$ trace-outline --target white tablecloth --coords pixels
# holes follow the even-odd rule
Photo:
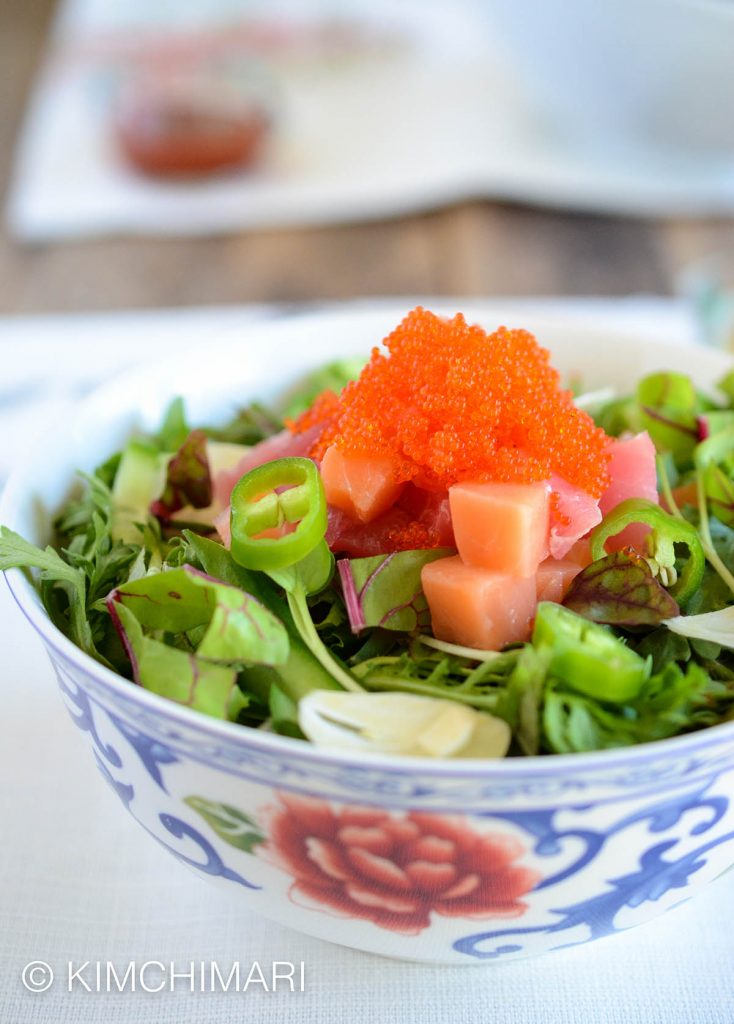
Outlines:
[[[231,895],[207,886],[155,845],[111,797],[62,707],[45,653],[0,583],[0,651],[3,657],[0,739],[0,1024],[174,1024],[256,1022],[260,1024],[486,1024],[730,1024],[734,1019],[734,873],[722,878],[696,899],[646,927],[583,947],[528,961],[461,968],[445,968],[395,962],[308,939],[246,911]],[[111,961],[119,968],[154,960],[188,971],[190,962],[218,962],[222,971],[238,960],[245,973],[256,960],[269,976],[272,961],[305,962],[305,991],[265,991],[257,985],[244,992],[188,992],[188,982],[176,982],[175,992],[87,992],[79,982],[65,992],[67,964],[92,964],[83,974],[94,990],[94,963]],[[98,333],[125,330],[119,320],[96,317],[80,322],[7,321],[0,324],[0,356],[17,382],[38,372],[40,352],[68,351],[67,384],[87,366],[74,345],[100,349],[92,340]],[[690,327],[679,309],[662,302],[635,301],[611,309],[607,303],[575,304],[574,312],[639,323],[640,327],[685,341]],[[169,333],[168,345],[193,343],[206,317],[248,321],[250,310],[217,311],[177,315],[177,330]],[[24,988],[20,975],[27,962],[46,961],[55,971],[56,981],[45,993],[32,994]],[[15,445],[0,407],[0,445],[7,465]],[[166,333],[167,314],[127,320]],[[19,421],[20,390],[6,412]],[[108,373],[113,364],[100,359],[92,376]],[[28,404],[28,419],[43,406]]]

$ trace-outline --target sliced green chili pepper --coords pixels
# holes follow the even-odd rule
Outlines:
[[[644,499],[629,499],[617,505],[591,533],[591,550],[594,561],[605,556],[605,542],[633,523],[640,523],[651,527],[651,532],[646,541],[647,550],[643,554],[654,572],[680,604],[685,604],[700,585],[705,567],[705,553],[696,529],[689,523],[681,518],[668,514],[659,505]],[[689,555],[679,576],[675,568],[676,557],[675,544],[682,544],[687,547]]]
[[[323,538],[327,524],[327,505],[319,471],[311,459],[299,457],[286,457],[260,466],[245,474],[235,486],[231,498],[231,553],[236,562],[248,569],[266,571],[286,568],[306,557]],[[293,527],[279,536],[269,535],[271,531],[277,531],[285,526]]]
[[[552,652],[548,671],[572,689],[597,699],[615,703],[624,703],[636,697],[650,673],[650,664],[629,648],[605,627],[592,622],[560,605],[550,602],[542,602],[538,605],[532,641],[535,648],[545,647]]]

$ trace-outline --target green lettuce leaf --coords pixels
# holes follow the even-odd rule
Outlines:
[[[208,438],[214,441],[252,446],[281,431],[285,427],[281,417],[276,415],[259,403],[252,403],[246,407],[239,409],[228,423],[221,427],[209,427],[205,429]]]
[[[295,419],[309,408],[320,394],[325,391],[331,391],[338,394],[349,382],[356,379],[364,367],[366,361],[363,357],[334,361],[309,374],[286,394],[279,410],[284,419]]]
[[[544,688],[552,656],[551,648],[544,646],[537,648],[527,644],[520,652],[515,665],[511,672],[506,686],[500,696],[494,712],[497,716],[505,719],[511,727],[514,739],[523,754],[531,756],[540,753],[541,731],[541,716]]]
[[[13,568],[28,569],[39,569],[42,581],[63,592],[67,601],[68,619],[63,622],[63,610],[53,605],[47,607],[57,625],[87,653],[96,656],[96,651],[91,629],[86,613],[86,576],[82,569],[69,565],[51,546],[41,549],[28,542],[18,534],[4,526],[0,526],[0,572]]]
[[[287,696],[277,684],[273,683],[269,691],[269,701],[270,723],[272,730],[279,734],[301,739],[306,739],[298,723],[298,703]]]
[[[551,681],[546,688],[543,712],[543,741],[545,749],[555,753],[569,753],[628,746],[666,738],[682,732],[712,724],[726,717],[729,713],[734,694],[724,683],[712,679],[702,667],[691,662],[683,670],[678,664],[671,664],[649,679],[636,699],[621,707],[616,707],[567,691],[559,682]]]
[[[690,660],[691,654],[691,648],[689,642],[683,637],[673,633],[664,626],[660,626],[643,636],[637,643],[629,643],[641,658],[651,658],[651,672],[656,673],[661,671],[669,664],[675,662],[684,663]]]
[[[706,498],[711,512],[720,522],[729,527],[734,526],[734,478],[730,467],[722,465],[710,464],[703,469],[703,481]]]
[[[190,432],[190,428],[187,421],[183,399],[179,396],[172,400],[165,411],[163,421],[157,435],[152,440],[162,452],[175,452],[183,445]]]
[[[638,433],[643,429],[639,404],[634,397],[626,397],[614,399],[604,404],[600,409],[593,413],[593,417],[597,425],[603,428],[608,435],[616,437],[627,431],[634,433]]]
[[[397,655],[378,655],[353,664],[352,671],[367,690],[394,691],[451,699],[494,713],[510,675],[521,653],[517,650],[508,651],[488,660],[479,660],[447,654],[431,648],[416,640],[407,649]]]
[[[734,370],[730,370],[721,380],[717,381],[717,387],[728,399],[730,404],[734,405]]]

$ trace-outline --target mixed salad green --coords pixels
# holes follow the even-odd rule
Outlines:
[[[333,364],[309,379],[276,408],[244,407],[224,428],[190,428],[181,400],[173,401],[156,436],[135,438],[90,475],[82,475],[81,486],[57,517],[55,544],[42,550],[7,528],[0,528],[0,569],[35,570],[43,602],[54,624],[92,658],[153,692],[215,717],[333,747],[442,756],[498,756],[577,752],[640,744],[713,725],[734,717],[734,371],[720,383],[717,397],[702,394],[680,373],[648,375],[629,396],[590,399],[595,420],[611,435],[647,430],[655,443],[664,508],[642,499],[627,500],[610,512],[591,535],[593,561],[577,575],[563,603],[541,602],[530,640],[497,652],[458,647],[433,638],[420,576],[425,564],[448,553],[439,548],[335,559],[326,542],[327,506],[316,464],[301,455],[278,458],[244,474],[232,492],[231,547],[225,547],[202,510],[212,507],[214,464],[280,432],[287,417],[299,414],[324,387],[339,388],[359,370],[353,364]],[[627,548],[608,555],[604,543],[633,522],[649,527],[644,553]]]

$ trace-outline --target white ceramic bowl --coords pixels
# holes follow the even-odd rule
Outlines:
[[[637,748],[581,755],[453,762],[322,753],[308,744],[214,720],[147,692],[93,662],[54,628],[24,574],[12,570],[7,578],[17,603],[47,646],[66,705],[99,770],[136,821],[174,856],[266,916],[330,941],[399,958],[452,963],[473,963],[518,957],[584,942],[641,923],[679,903],[734,864],[734,723]],[[181,365],[142,369],[118,380],[82,403],[75,418],[45,439],[7,485],[0,520],[36,542],[48,541],[50,519],[67,494],[75,468],[91,469],[121,444],[134,427],[154,428],[173,393],[185,396],[193,419],[223,420],[234,403],[267,396],[303,370],[335,355],[368,351],[402,316],[404,308],[373,312],[320,314],[252,328],[241,338],[216,348],[203,339],[201,356],[183,358]],[[627,387],[643,373],[664,367],[692,372],[700,384],[711,385],[728,363],[718,352],[644,343],[629,334],[586,329],[560,321],[535,324],[531,316],[525,322],[553,352],[561,370],[580,372],[590,387],[612,384]],[[470,318],[482,322],[482,309],[463,303]]]
[[[730,158],[734,153],[734,122],[729,114],[734,93],[734,5],[728,0],[613,0],[604,3],[591,0],[547,0],[529,5],[512,0],[479,0],[496,35],[539,106],[551,114],[562,129],[593,147],[599,155],[626,150],[650,153],[674,152],[678,158]]]

